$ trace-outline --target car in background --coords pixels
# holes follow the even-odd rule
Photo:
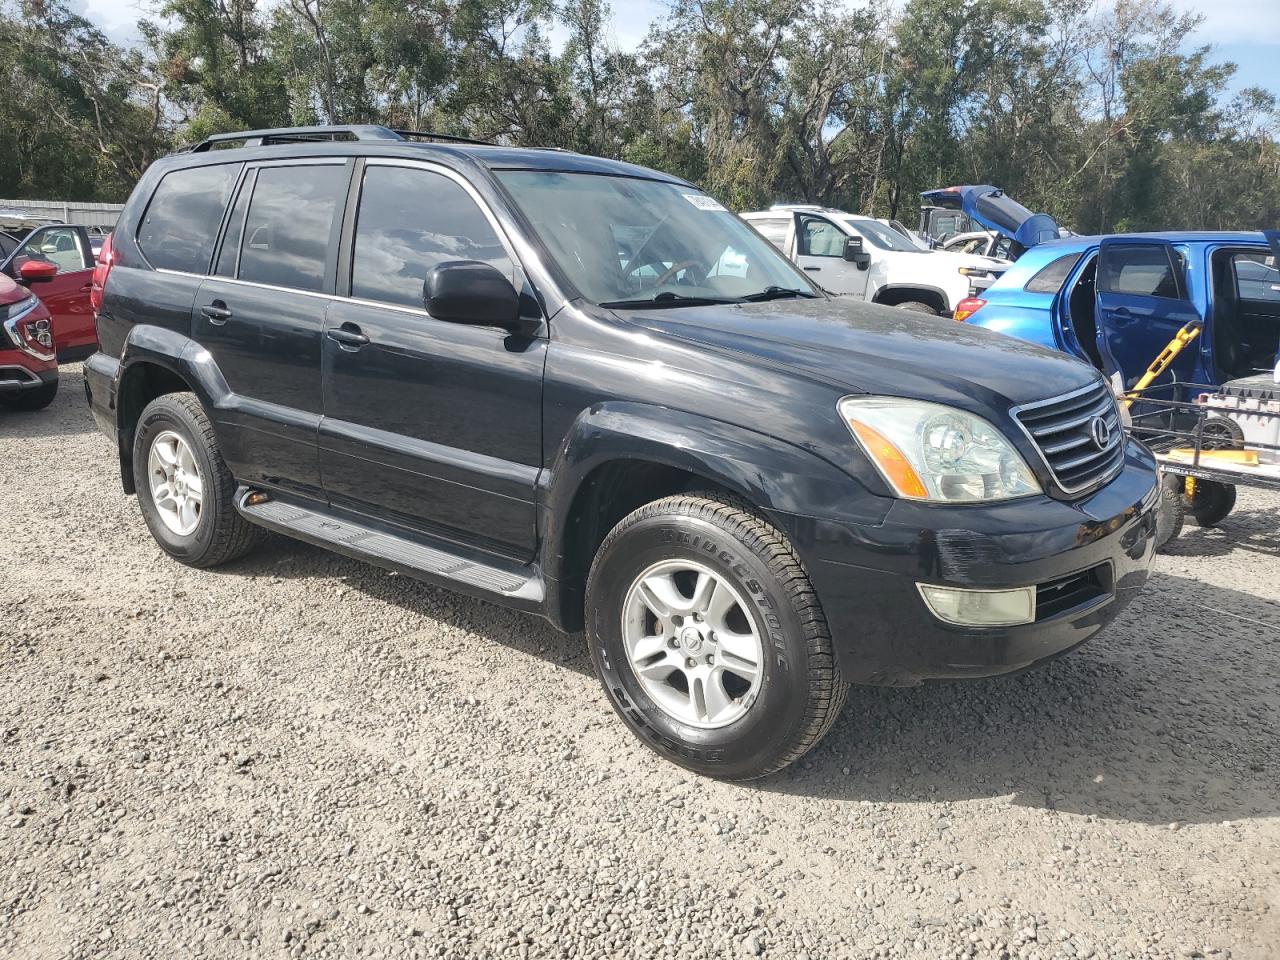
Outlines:
[[[98,348],[93,310],[90,302],[91,280],[96,255],[92,245],[89,230],[83,226],[37,220],[19,221],[17,217],[0,212],[0,223],[7,228],[0,237],[0,273],[17,282],[26,263],[45,263],[55,267],[55,272],[38,286],[39,296],[51,316],[54,344],[59,360],[68,362],[85,358]]]
[[[0,408],[27,411],[38,410],[48,405],[55,397],[58,385],[58,369],[49,312],[38,298],[25,285],[45,282],[53,275],[48,265],[32,261],[20,273],[21,283],[0,274]]]
[[[765,211],[741,213],[742,217],[829,292],[924,313],[950,316],[960,302],[979,293],[997,279],[1009,264],[988,258],[926,250],[876,219],[818,206],[780,205]]]
[[[1061,227],[1046,213],[1034,213],[996,187],[989,185],[964,185],[925,191],[921,195],[925,202],[921,208],[920,232],[943,246],[978,232],[989,232],[1009,241],[1001,252],[1003,258],[1015,260],[1027,249],[1043,241],[1072,235],[1070,231]]]
[[[1179,232],[1067,238],[1035,244],[985,293],[960,305],[954,318],[1073,354],[1131,388],[1182,326],[1192,321],[1203,322],[1203,331],[1190,349],[1184,349],[1159,381],[1216,385],[1275,367],[1280,340],[1280,247],[1259,232]]]
[[[959,234],[941,243],[938,248],[947,252],[981,255],[1006,260],[1012,260],[1011,251],[1013,240],[990,231],[982,230]]]

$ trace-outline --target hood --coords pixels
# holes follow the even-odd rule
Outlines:
[[[999,408],[1054,397],[1097,381],[1094,369],[1063,354],[978,327],[849,299],[832,299],[795,300],[629,312],[628,319],[661,334],[757,358],[854,392],[890,395],[950,404],[990,417],[992,405]]]
[[[990,230],[1013,240],[1026,250],[1040,243],[1059,238],[1058,225],[1048,214],[1034,213],[991,185],[965,185],[923,192],[921,196],[928,203],[948,209],[959,209],[973,220]]]
[[[29,291],[24,287],[18,284],[6,275],[0,273],[0,306],[12,304],[26,299],[29,295]]]

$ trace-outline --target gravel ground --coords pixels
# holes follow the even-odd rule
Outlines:
[[[855,689],[843,717],[822,745],[794,770],[748,786],[704,781],[660,760],[635,743],[601,698],[580,636],[561,637],[544,623],[282,539],[221,571],[192,571],[162,556],[119,484],[113,455],[85,409],[79,366],[66,367],[58,402],[39,415],[0,414],[0,905],[0,957],[336,957],[1116,957],[1280,957],[1280,593],[1277,497],[1242,491],[1240,509],[1217,531],[1190,530],[1158,564],[1149,590],[1101,637],[1066,659],[1018,677],[907,690]]]

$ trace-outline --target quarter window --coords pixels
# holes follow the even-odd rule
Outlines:
[[[1159,245],[1139,245],[1113,247],[1101,259],[1098,284],[1101,292],[1140,296],[1152,296],[1170,299],[1180,298],[1179,287],[1166,247]]]
[[[799,254],[803,255],[827,257],[841,257],[845,248],[846,235],[832,223],[823,219],[815,218],[802,218],[800,228]]]
[[[286,165],[259,168],[244,225],[238,277],[243,280],[313,292],[322,290],[334,217],[345,194],[349,173],[344,165]]]
[[[207,271],[218,225],[221,221],[231,188],[240,168],[240,164],[221,164],[173,171],[162,179],[151,200],[138,232],[137,242],[150,263],[158,268],[203,274]]]
[[[430,171],[401,167],[371,165],[366,169],[360,199],[353,252],[351,293],[353,297],[419,308],[423,306],[424,284],[429,271],[440,262],[467,260],[487,262],[511,279],[515,271],[492,225],[466,190],[452,179]]]
[[[1029,280],[1025,286],[1026,292],[1043,293],[1057,293],[1081,257],[1081,253],[1073,253],[1056,258],[1044,267]]]

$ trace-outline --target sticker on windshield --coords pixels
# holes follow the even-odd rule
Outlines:
[[[712,212],[721,212],[725,211],[725,207],[713,198],[707,195],[695,194],[683,194],[684,198],[690,203],[700,210]]]

